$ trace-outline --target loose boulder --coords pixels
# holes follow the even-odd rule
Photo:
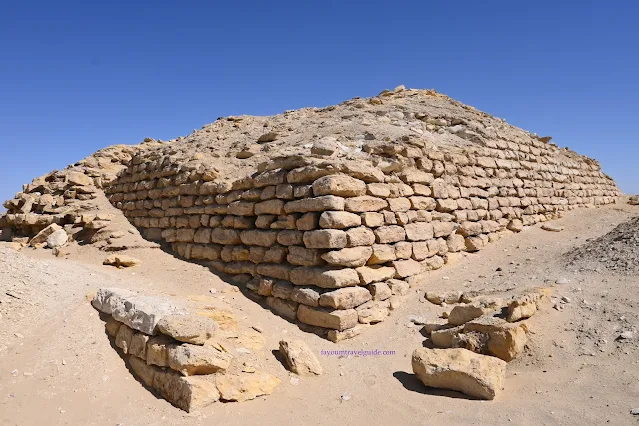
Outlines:
[[[415,374],[427,387],[454,390],[479,399],[492,400],[501,388],[505,376],[506,362],[493,357],[476,354],[465,349],[437,349],[419,348],[414,351],[412,357],[412,367]]]
[[[321,375],[323,370],[316,356],[306,344],[306,343],[300,340],[281,340],[279,343],[279,351],[284,357],[290,371],[301,376],[308,376]]]

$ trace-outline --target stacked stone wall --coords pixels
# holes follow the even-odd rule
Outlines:
[[[501,140],[481,142],[482,146],[442,148],[409,141],[403,143],[371,141],[363,146],[371,161],[305,157],[285,157],[260,166],[255,174],[235,181],[217,181],[205,168],[178,163],[169,155],[148,152],[133,157],[127,169],[105,188],[106,197],[149,239],[167,242],[182,258],[209,262],[216,271],[239,276],[245,286],[279,315],[314,328],[335,341],[357,334],[364,325],[382,321],[404,293],[428,271],[443,267],[451,253],[476,251],[505,234],[521,231],[523,227],[559,217],[564,210],[614,203],[620,194],[613,180],[600,171],[598,163],[534,138],[519,143]]]

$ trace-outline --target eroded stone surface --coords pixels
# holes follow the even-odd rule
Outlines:
[[[306,343],[300,340],[281,340],[279,343],[279,350],[285,358],[287,364],[290,370],[291,371],[301,376],[309,376],[320,375],[323,373],[323,369],[318,359]]]
[[[479,355],[465,349],[435,349],[419,348],[414,351],[412,357],[413,372],[427,387],[455,390],[476,398],[492,400],[501,389],[505,374],[506,362],[491,356]]]

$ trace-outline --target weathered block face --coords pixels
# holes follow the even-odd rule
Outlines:
[[[395,298],[407,293],[400,279],[407,285],[418,282],[423,273],[444,266],[450,253],[478,251],[505,234],[517,233],[527,226],[559,217],[564,210],[613,203],[620,194],[613,180],[599,170],[598,162],[579,155],[435,93],[410,90],[378,98],[350,101],[331,109],[299,112],[272,117],[283,128],[300,128],[296,113],[325,138],[308,144],[295,138],[294,132],[279,145],[281,134],[268,131],[269,138],[245,140],[256,129],[248,119],[245,133],[235,131],[245,125],[242,120],[218,121],[179,143],[154,145],[129,152],[119,164],[120,172],[102,181],[86,179],[91,172],[85,167],[86,175],[67,174],[62,183],[55,179],[31,185],[26,193],[6,204],[10,213],[1,219],[1,226],[41,229],[55,221],[43,213],[43,204],[54,205],[82,195],[102,193],[148,239],[170,243],[173,250],[186,260],[209,261],[216,271],[255,277],[245,285],[281,316],[330,331],[335,340],[358,334],[362,326],[384,320]],[[238,143],[265,144],[261,148],[245,147],[238,156],[231,155],[231,147]],[[360,136],[338,138],[358,119]],[[208,158],[203,152],[220,150],[215,159]],[[47,188],[46,195],[33,196],[43,184]],[[332,119],[332,128],[317,124]],[[272,124],[265,120],[260,131]]]

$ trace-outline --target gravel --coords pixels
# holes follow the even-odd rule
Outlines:
[[[587,271],[595,271],[599,272],[603,270],[624,275],[635,275],[639,273],[639,216],[619,225],[604,236],[591,240],[565,254],[566,264]]]

